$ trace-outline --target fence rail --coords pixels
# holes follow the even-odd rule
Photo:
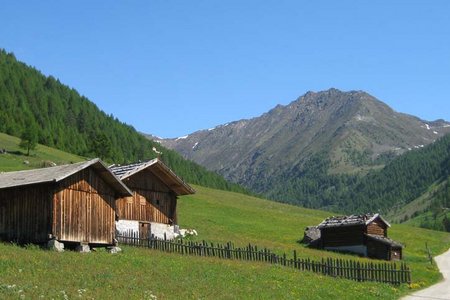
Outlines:
[[[266,248],[260,248],[250,244],[244,247],[235,247],[233,243],[220,244],[208,243],[206,241],[198,242],[179,240],[173,241],[150,238],[140,238],[137,232],[129,232],[117,236],[119,243],[149,248],[166,252],[178,253],[184,255],[189,255],[211,257],[215,257],[228,259],[265,262],[280,265],[304,271],[310,271],[328,276],[344,278],[357,281],[367,281],[380,282],[398,285],[404,283],[411,283],[411,273],[409,267],[404,263],[398,263],[386,262],[382,263],[362,262],[357,261],[331,258],[323,258],[319,261],[306,258],[298,258],[295,249],[292,258],[288,258],[286,254],[278,255]]]

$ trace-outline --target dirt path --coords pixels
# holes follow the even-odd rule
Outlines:
[[[440,255],[435,257],[435,260],[439,269],[443,276],[444,280],[438,283],[423,290],[418,291],[411,294],[401,299],[404,300],[431,299],[441,300],[443,299],[450,300],[450,248],[448,251]]]

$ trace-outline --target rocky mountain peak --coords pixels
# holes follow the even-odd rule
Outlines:
[[[314,153],[325,153],[330,160],[334,173],[353,173],[379,167],[385,157],[392,157],[413,149],[419,148],[434,141],[450,131],[450,123],[443,121],[428,122],[412,116],[395,112],[390,107],[363,91],[352,91],[346,92],[332,88],[325,91],[314,92],[310,91],[287,105],[278,105],[268,112],[252,119],[236,121],[207,130],[198,131],[184,138],[160,140],[162,144],[179,152],[187,158],[195,161],[211,170],[217,171],[229,179],[244,185],[256,191],[264,193],[270,182],[284,176],[288,170],[298,169]]]

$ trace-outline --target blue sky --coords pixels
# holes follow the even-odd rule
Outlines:
[[[5,0],[0,10],[0,47],[14,53],[18,59],[35,67],[47,75],[53,75],[94,102],[103,110],[134,126],[137,130],[164,137],[176,137],[239,119],[255,117],[280,104],[286,104],[310,90],[319,91],[333,87],[343,90],[364,90],[401,112],[413,114],[427,120],[442,118],[450,121],[450,1],[298,1],[208,0],[148,1],[13,1]]]

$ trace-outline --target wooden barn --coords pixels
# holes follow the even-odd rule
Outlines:
[[[358,215],[331,217],[326,219],[317,226],[320,231],[320,247],[327,250],[339,251],[356,253],[367,257],[388,260],[398,260],[402,259],[402,245],[392,240],[387,237],[387,229],[391,225],[378,214],[367,214],[363,215]]]
[[[165,235],[169,238],[173,237],[176,233],[177,229],[177,200],[178,196],[192,194],[196,192],[159,159],[154,159],[146,162],[120,166],[114,165],[110,167],[111,171],[125,183],[133,192],[133,197],[123,197],[116,202],[118,219],[117,224],[117,230],[119,233],[130,231],[137,232],[141,236],[147,237],[151,234],[161,238]]]
[[[4,173],[0,173],[0,239],[8,241],[16,241],[20,243],[42,243],[54,239],[64,243],[69,243],[99,245],[113,245],[115,236],[115,202],[117,198],[132,195],[131,191],[98,159],[90,160],[91,161],[39,169]]]

